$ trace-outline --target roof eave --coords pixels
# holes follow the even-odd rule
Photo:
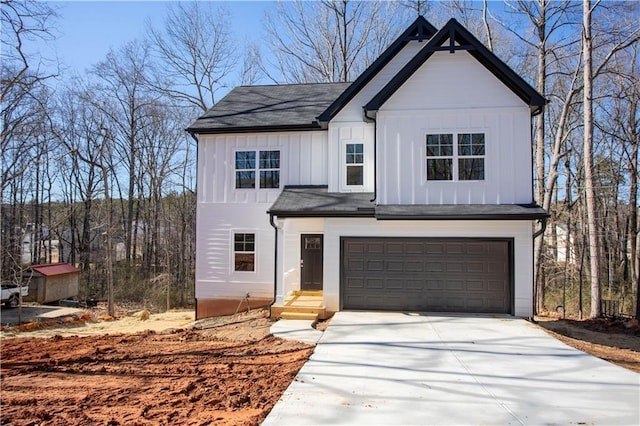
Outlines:
[[[326,130],[317,121],[309,124],[293,125],[276,125],[254,126],[207,128],[190,127],[185,130],[192,134],[214,134],[237,133],[281,132],[282,131],[303,131]]]
[[[376,219],[381,221],[388,220],[418,220],[423,221],[427,220],[438,221],[454,221],[471,220],[476,221],[480,220],[491,221],[527,221],[543,219],[550,216],[546,213],[532,213],[528,214],[481,214],[459,215],[404,215],[382,214],[376,214]]]
[[[307,218],[311,217],[326,218],[373,218],[374,214],[373,210],[365,209],[367,210],[347,211],[319,211],[315,210],[303,211],[293,211],[271,210],[267,212],[269,215],[276,216],[280,218]]]

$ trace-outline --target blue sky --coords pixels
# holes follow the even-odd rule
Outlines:
[[[42,55],[49,59],[57,58],[66,69],[65,74],[76,72],[81,74],[90,67],[103,59],[111,48],[115,49],[127,42],[144,36],[147,20],[162,26],[167,9],[172,2],[166,1],[87,1],[48,2],[58,10],[58,17],[55,21],[55,40],[44,43],[35,43],[32,48],[40,50]],[[231,14],[233,34],[240,46],[248,39],[262,32],[262,23],[265,10],[275,8],[275,3],[271,1],[237,1],[218,1],[213,3],[225,4]]]

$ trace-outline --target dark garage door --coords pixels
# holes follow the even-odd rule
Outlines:
[[[444,238],[375,238],[343,238],[341,242],[342,257],[341,276],[341,297],[343,309],[397,310],[442,312],[503,313],[512,313],[511,240],[460,239]]]

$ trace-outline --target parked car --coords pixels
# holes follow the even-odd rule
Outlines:
[[[21,288],[17,284],[9,283],[1,283],[1,296],[0,303],[4,304],[8,308],[13,308],[17,307],[19,303],[20,293],[22,297],[27,296],[29,291],[29,286],[24,284]]]

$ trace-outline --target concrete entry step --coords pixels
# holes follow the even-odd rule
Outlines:
[[[280,313],[280,318],[290,320],[310,320],[314,322],[318,320],[319,314],[312,312],[299,312],[291,311],[287,310]]]
[[[324,333],[313,328],[313,322],[308,320],[279,320],[272,325],[270,329],[271,333],[276,337],[292,340],[296,340],[312,344],[316,344]]]

